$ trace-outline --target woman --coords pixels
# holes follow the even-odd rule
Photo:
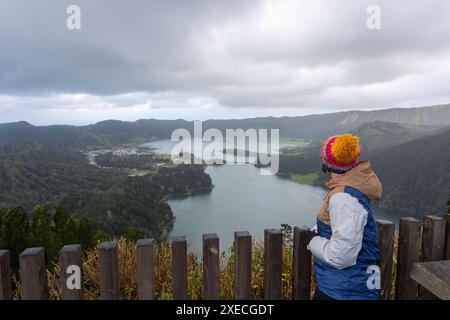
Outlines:
[[[369,161],[358,161],[361,151],[358,137],[350,134],[343,134],[331,137],[323,143],[321,156],[322,162],[322,170],[329,178],[326,184],[329,191],[317,216],[316,234],[312,234],[311,239],[308,246],[315,259],[314,269],[317,285],[315,299],[360,300],[372,300],[379,299],[379,251],[377,241],[376,223],[371,208],[371,201],[380,199],[382,192],[382,187],[378,178],[372,170]]]

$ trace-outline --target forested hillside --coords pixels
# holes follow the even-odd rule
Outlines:
[[[21,144],[2,147],[0,151],[0,205],[13,206],[20,205],[30,210],[38,203],[50,203],[54,204],[61,200],[66,194],[71,194],[80,189],[86,190],[100,188],[114,177],[120,177],[120,172],[113,175],[109,171],[100,169],[93,166],[89,166],[85,155],[76,150],[55,147],[32,143],[34,144]]]
[[[412,213],[419,215],[437,214],[442,216],[446,211],[446,203],[450,190],[450,128],[442,133],[417,139],[406,143],[380,150],[371,156],[372,165],[383,183],[383,198],[380,204],[381,208],[405,214]]]
[[[173,216],[169,206],[162,200],[170,194],[190,192],[195,189],[207,189],[212,187],[211,179],[200,165],[194,166],[184,165],[160,168],[153,174],[140,177],[130,177],[125,171],[112,168],[104,169],[89,165],[85,154],[80,151],[37,144],[21,144],[16,146],[2,147],[0,153],[0,206],[9,207],[23,206],[29,212],[38,204],[45,204],[52,209],[61,204],[73,215],[89,219],[92,223],[94,231],[99,230],[115,235],[123,235],[132,230],[157,238],[161,237],[172,225]]]
[[[158,174],[138,177],[128,177],[124,179],[119,179],[109,184],[106,188],[99,190],[86,190],[80,189],[63,199],[62,205],[71,212],[75,212],[77,216],[89,218],[95,230],[100,229],[115,235],[125,235],[130,229],[137,230],[143,235],[159,238],[165,235],[170,231],[173,221],[173,215],[169,206],[163,199],[173,194],[184,194],[189,193],[193,190],[208,189],[212,187],[211,177],[204,173],[202,165],[180,165],[172,168],[161,168]]]
[[[363,149],[362,159],[371,160],[374,169],[383,183],[383,199],[377,203],[382,209],[403,214],[420,216],[428,214],[435,214],[442,215],[446,210],[446,203],[450,188],[450,128],[442,129],[432,132],[425,130],[408,128],[402,125],[382,122],[365,124],[352,132],[360,136]],[[320,143],[314,143],[298,154],[282,154],[280,158],[280,175],[320,173]],[[323,186],[326,179],[321,173],[315,184]]]
[[[14,123],[0,124],[0,146],[7,145],[11,145],[25,143],[31,143],[46,144],[55,147],[75,148],[79,149],[88,147],[92,148],[111,145],[110,140],[89,132],[85,127],[67,126],[34,126],[26,122]]]

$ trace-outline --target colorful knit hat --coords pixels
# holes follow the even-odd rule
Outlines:
[[[351,134],[341,134],[329,138],[323,143],[321,152],[322,164],[329,168],[330,170],[338,173],[342,173],[350,170],[358,164],[358,158],[361,153],[361,148],[359,142],[359,137]]]

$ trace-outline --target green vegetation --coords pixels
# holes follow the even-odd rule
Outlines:
[[[88,190],[101,188],[114,178],[120,179],[126,177],[126,173],[114,172],[110,170],[105,170],[89,165],[84,154],[76,150],[37,144],[22,144],[11,146],[0,147],[0,205],[7,206],[22,206],[30,212],[38,203],[46,204],[50,207],[56,207],[66,195],[70,195],[80,190]]]
[[[163,200],[172,194],[184,194],[196,189],[210,189],[212,185],[210,177],[204,172],[204,167],[200,165],[161,166],[157,168],[149,162],[145,164],[152,167],[152,175],[130,177],[127,170],[122,169],[137,161],[133,157],[123,160],[114,158],[111,164],[116,164],[120,167],[104,169],[88,164],[86,155],[77,150],[34,144],[26,144],[0,148],[0,205],[8,207],[22,206],[26,211],[31,211],[37,203],[42,203],[52,210],[61,205],[76,216],[89,219],[94,232],[100,230],[114,236],[119,236],[137,232],[156,239],[163,238],[172,227],[173,217],[171,209]],[[100,238],[105,235],[100,233],[96,235]]]
[[[93,243],[90,223],[85,218],[78,219],[71,217],[69,213],[62,207],[57,207],[51,215],[46,205],[38,205],[30,216],[22,207],[8,208],[0,208],[0,248],[9,248],[13,266],[16,270],[18,266],[18,256],[26,248],[31,247],[42,246],[46,248],[47,258],[49,263],[56,257],[58,252],[63,245],[76,243],[81,244],[83,248],[89,248]]]
[[[313,172],[319,172],[320,166],[320,144],[314,143],[309,146],[303,149],[302,153],[288,153],[284,152],[280,154],[279,174],[289,176],[292,174],[303,175],[309,174]]]
[[[304,147],[308,146],[311,142],[312,141],[301,139],[291,139],[281,138],[280,141],[280,143],[287,143],[291,145],[294,145],[300,147]]]
[[[129,173],[130,176],[139,176],[150,175],[157,174],[158,172],[157,170],[153,169],[132,169]]]
[[[172,168],[161,167],[157,174],[149,176],[129,177],[110,183],[106,189],[89,191],[81,190],[67,197],[62,201],[63,205],[78,216],[89,218],[95,230],[100,229],[114,235],[126,235],[131,229],[138,230],[147,236],[158,239],[164,236],[171,229],[173,221],[173,215],[169,205],[163,200],[173,194],[185,194],[197,189],[209,189],[212,185],[210,177],[204,173],[203,167],[199,165],[180,165]]]
[[[291,145],[288,147],[284,147],[280,149],[280,154],[285,155],[297,155],[303,153],[311,145],[312,141],[311,140],[295,139],[297,140],[289,139],[282,139],[281,138],[280,143],[288,143]]]
[[[435,131],[413,130],[398,124],[378,122],[363,125],[355,131],[361,138],[363,149],[362,159],[369,159],[375,172],[383,183],[383,198],[375,203],[382,209],[407,215],[422,216],[428,214],[440,215],[447,210],[446,203],[450,186],[450,172],[449,168],[450,158],[450,128],[440,129]],[[287,176],[302,177],[316,171],[319,180],[317,184],[324,185],[326,177],[320,173],[320,143],[312,143],[303,153],[295,155],[287,154],[280,154],[280,175]]]
[[[297,183],[301,184],[314,185],[317,181],[319,178],[319,174],[316,172],[312,173],[306,174],[305,175],[295,174],[291,175],[291,180]]]
[[[131,168],[139,170],[155,170],[155,164],[165,164],[170,163],[170,159],[159,157],[153,153],[141,153],[121,155],[114,154],[113,152],[109,152],[100,154],[95,157],[96,164],[102,167],[109,167],[125,169],[129,169]]]
[[[379,204],[381,209],[407,214],[420,216],[432,214],[441,215],[446,212],[446,202],[448,198],[448,190],[450,190],[450,172],[449,168],[450,160],[450,129],[435,134],[427,136],[392,147],[382,149],[371,154],[370,159],[373,167],[383,184],[383,197]]]

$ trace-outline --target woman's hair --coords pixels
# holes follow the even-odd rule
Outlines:
[[[321,168],[322,172],[328,175],[331,173],[334,173],[341,174],[345,173],[349,170],[343,170],[337,169],[330,167],[323,163],[322,162]]]

